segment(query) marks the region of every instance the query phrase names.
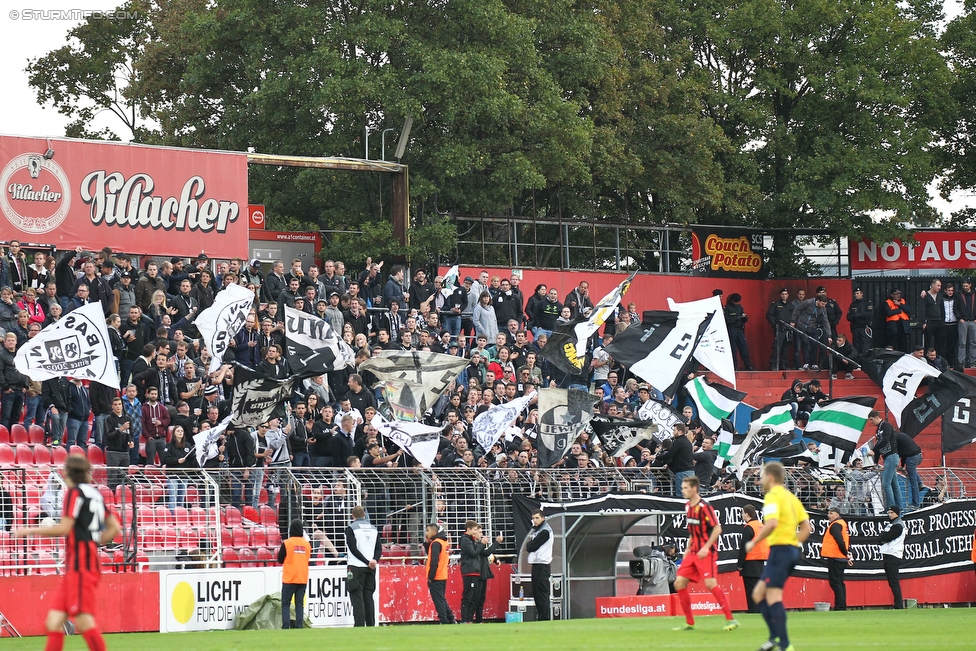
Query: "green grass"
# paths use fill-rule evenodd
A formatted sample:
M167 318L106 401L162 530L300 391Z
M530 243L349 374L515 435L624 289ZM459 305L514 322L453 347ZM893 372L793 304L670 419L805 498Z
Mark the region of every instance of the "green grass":
M294 631L230 631L172 634L147 633L107 635L107 648L146 651L267 651L278 649L326 648L330 651L398 651L402 650L445 651L466 648L482 651L543 649L565 651L583 650L696 649L723 651L755 651L767 636L767 628L759 615L739 615L740 628L730 632L721 631L724 619L719 616L698 617L695 631L677 632L670 630L683 622L683 618L601 619L540 623L508 624L499 623L457 626L405 625L368 629L306 629ZM791 640L798 651L821 651L832 648L850 650L918 651L973 648L973 611L967 608L893 611L807 612L788 614ZM0 639L0 651L35 650L43 648L43 638L9 639ZM68 638L64 649L78 650L87 648L79 635Z

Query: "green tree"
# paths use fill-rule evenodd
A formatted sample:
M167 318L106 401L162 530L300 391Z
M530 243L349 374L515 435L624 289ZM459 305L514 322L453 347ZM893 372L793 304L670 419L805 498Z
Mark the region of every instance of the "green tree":
M130 0L118 8L117 13L124 13L131 18L103 19L91 16L68 33L69 44L31 61L26 69L29 75L29 84L35 89L39 104L51 103L61 114L73 119L66 128L67 137L118 139L118 135L109 127L93 132L91 123L97 114L107 110L115 115L125 128L123 135L138 141L148 136L145 124L146 111L139 98L132 90L138 85L136 62L147 39L148 3L143 0Z
M976 187L976 143L973 138L976 133L976 2L968 0L963 13L948 24L941 40L953 74L950 88L952 103L946 110L947 118L943 131L945 174L940 183L940 191L946 199L955 190L970 190ZM976 226L976 210L966 209L953 215L944 225L951 228L970 229Z

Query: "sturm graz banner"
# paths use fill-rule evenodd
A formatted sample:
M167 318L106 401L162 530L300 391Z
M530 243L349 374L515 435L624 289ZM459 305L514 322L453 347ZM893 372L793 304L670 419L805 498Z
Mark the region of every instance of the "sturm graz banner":
M218 370L223 362L224 355L236 335L245 324L246 318L253 306L254 298L253 292L239 285L233 284L217 293L213 305L200 313L194 322L211 356L208 372L212 373Z
M284 403L291 398L295 378L281 379L254 376L252 371L241 365L236 365L231 414L231 426L236 427L248 426L255 427L274 418L281 418L285 416Z
M537 425L538 463L540 468L550 467L561 459L567 452L572 442L593 416L594 408L597 398L585 391L574 389L540 389L539 394L539 421Z
M907 534L900 572L902 577L923 577L972 570L971 550L976 518L976 500L959 500L920 509L904 517ZM585 513L615 515L634 523L643 515L659 514L660 533L653 544L674 544L681 555L687 546L687 533L685 519L685 500L633 493L617 493L574 503L551 503L517 495L513 499L516 546L520 545L528 530L532 509L541 508L547 518L560 514ZM890 523L887 517L845 517L850 529L851 556L854 564L846 569L845 580L879 580L885 578L878 536ZM735 572L744 526L740 512L745 504L753 504L761 514L762 500L735 493L703 498L716 509L723 530L716 545L720 572ZM819 552L828 521L826 512L809 511L813 533L803 547L803 555L792 576L827 579L827 565Z

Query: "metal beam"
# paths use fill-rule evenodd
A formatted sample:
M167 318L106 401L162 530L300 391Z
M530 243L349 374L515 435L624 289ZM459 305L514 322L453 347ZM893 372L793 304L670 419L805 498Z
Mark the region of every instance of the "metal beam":
M249 164L343 170L401 174L407 170L407 166L399 163L339 157L318 157L275 155L252 153L248 153L247 156Z

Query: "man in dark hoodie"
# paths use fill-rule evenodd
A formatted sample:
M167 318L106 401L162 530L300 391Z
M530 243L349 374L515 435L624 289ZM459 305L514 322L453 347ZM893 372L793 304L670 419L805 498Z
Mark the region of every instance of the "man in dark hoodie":
M450 538L444 533L437 524L427 524L425 531L425 540L424 545L426 552L425 564L428 589L436 610L440 624L452 624L456 623L454 614L447 602L446 595L446 587L449 571Z
M465 522L465 532L460 541L460 560L463 583L461 623L481 622L487 586L487 580L493 576L490 567L490 560L496 548L496 543L490 543L490 539L482 534L482 526L472 519ZM496 539L497 544L503 542L503 537L499 534Z

